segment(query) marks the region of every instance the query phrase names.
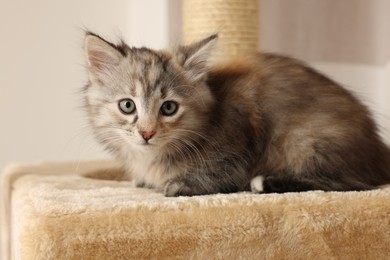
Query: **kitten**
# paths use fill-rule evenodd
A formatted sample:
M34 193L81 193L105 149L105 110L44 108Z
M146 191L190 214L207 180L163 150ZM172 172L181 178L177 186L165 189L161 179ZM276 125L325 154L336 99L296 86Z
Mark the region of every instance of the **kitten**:
M193 44L179 47L172 52L151 50L147 48L130 48L125 44L115 45L92 33L87 33L85 40L85 51L90 82L85 88L85 101L91 124L98 140L122 162L126 172L136 181L137 186L155 188L167 196L194 195L235 192L250 190L252 178L252 189L258 192L270 193L295 192L313 190L340 191L372 189L380 185L390 182L390 151L378 136L377 128L368 111L353 95L329 79L295 59L269 54L261 54L233 63L210 67L208 60L218 37L214 35Z

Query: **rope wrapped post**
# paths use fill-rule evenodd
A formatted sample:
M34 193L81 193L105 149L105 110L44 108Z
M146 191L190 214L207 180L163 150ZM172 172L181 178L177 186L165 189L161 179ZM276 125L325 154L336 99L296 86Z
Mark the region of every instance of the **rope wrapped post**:
M211 63L219 63L236 57L240 57L258 52L259 46L259 0L184 0L183 5L183 32L184 40L188 43L197 41L217 32L219 36L217 47L211 59Z

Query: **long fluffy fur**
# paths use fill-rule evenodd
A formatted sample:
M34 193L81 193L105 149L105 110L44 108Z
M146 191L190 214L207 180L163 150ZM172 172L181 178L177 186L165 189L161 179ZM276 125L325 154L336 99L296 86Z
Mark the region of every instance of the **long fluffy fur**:
M251 179L260 175L262 192L281 192L315 190L366 190L390 182L390 152L377 133L377 128L368 111L353 95L337 84L299 61L278 55L260 54L249 59L211 68L207 61L217 37L212 36L190 46L181 46L172 52L151 50L146 48L131 48L124 44L118 46L108 42L96 35L87 33L85 47L90 80L85 92L86 106L92 126L99 141L122 161L129 175L137 181L138 185L157 188L168 196L193 195L249 190ZM138 109L132 114L122 114L117 103L124 98L131 99ZM161 106L166 100L178 103L178 110L173 116L164 116L161 112ZM150 140L143 140L141 131L157 132Z

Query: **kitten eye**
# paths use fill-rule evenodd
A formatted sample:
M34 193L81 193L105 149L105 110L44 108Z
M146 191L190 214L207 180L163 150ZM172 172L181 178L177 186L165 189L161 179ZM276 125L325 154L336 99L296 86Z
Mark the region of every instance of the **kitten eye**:
M162 115L166 116L170 116L174 115L177 111L178 107L178 104L176 102L172 101L167 101L163 103L160 110Z
M134 112L136 108L135 103L130 99L124 99L120 101L119 102L119 108L122 113L126 114L130 114Z

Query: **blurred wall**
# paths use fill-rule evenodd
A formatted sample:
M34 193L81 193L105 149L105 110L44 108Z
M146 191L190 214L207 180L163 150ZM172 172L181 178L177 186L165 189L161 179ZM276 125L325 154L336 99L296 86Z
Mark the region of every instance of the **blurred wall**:
M261 25L262 43L262 48L296 56L308 61L335 62L385 65L390 59L390 1L386 0L308 0L261 0L262 11L261 15L262 21Z

